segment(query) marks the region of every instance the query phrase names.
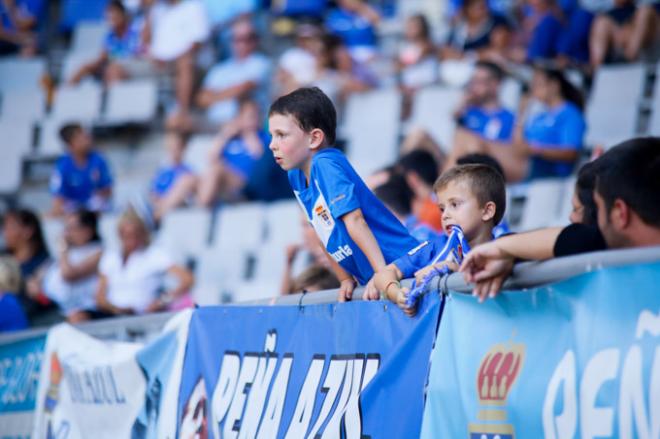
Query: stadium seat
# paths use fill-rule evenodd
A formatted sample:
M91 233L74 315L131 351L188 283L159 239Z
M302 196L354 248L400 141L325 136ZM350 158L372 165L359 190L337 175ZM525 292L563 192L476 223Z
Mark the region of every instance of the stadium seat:
M87 83L76 86L63 86L59 87L56 94L51 116L53 118L61 120L75 120L85 122L92 122L98 119L101 106L102 94L102 90L101 86L95 83Z
M410 124L411 128L422 128L428 131L435 141L439 143L443 150L447 152L451 149L455 127L455 123L453 119L452 114L459 102L462 94L462 90L456 88L452 88L435 86L426 88L419 91L415 97Z
M57 218L41 217L41 224L45 242L50 254L55 256L59 254L60 243L62 238L65 226L63 220Z
M59 134L59 130L63 124L68 121L52 118L41 121L40 128L39 140L36 153L36 156L42 158L53 158L58 156L63 153L65 149Z
M72 52L65 55L62 65L62 69L60 73L60 80L65 83L72 79L72 78L82 66L92 61L96 58L96 54L85 52ZM94 81L90 76L82 80L85 82Z
M660 135L660 66L658 66L656 70L655 84L652 102L652 112L647 131L648 134L656 136Z
M38 57L27 59L15 57L5 57L0 60L0 91L19 91L40 87L42 78L46 72L46 60L42 58Z
M185 208L175 210L168 213L164 218L159 231L158 242L166 247L178 257L188 258L192 256L196 258L208 244L211 221L211 213L208 209L198 208Z
M222 252L233 252L239 250L254 251L263 243L265 220L264 206L259 203L247 203L238 205L224 206L219 212L214 229L213 238L213 247L218 249Z
M98 229L104 249L108 249L115 250L119 249L121 244L119 238L118 232L119 214L105 213L100 218L98 224Z
M499 96L500 100L504 107L515 113L517 112L522 91L520 82L512 78L506 78L501 85Z
M2 145L3 157L0 161L4 160L4 153L11 153L20 158L24 158L30 155L32 151L33 137L33 123L30 119L9 117L2 117L0 120L0 139L2 139Z
M527 189L526 199L520 224L518 228L521 231L526 231L555 224L559 214L563 192L566 184L564 179L543 179L532 181L529 185Z
M76 25L83 22L94 21L99 22L103 20L105 8L109 0L64 0L60 2L60 28L65 31L74 29Z
M572 200L574 192L576 180L576 177L566 178L564 185L561 197L560 205L558 215L554 224L552 225L565 225L569 223L569 217L573 209Z
M284 249L279 246L266 245L261 247L255 255L256 263L253 279L255 282L264 283L269 283L278 288L280 284L285 266L285 256Z
M268 282L251 281L247 282L242 282L236 285L232 290L233 302L239 303L259 300L264 299L273 298L279 295L279 285Z
M214 135L194 135L189 141L185 151L183 161L197 174L203 173L207 168L209 164L209 153L213 146Z
M290 244L301 242L302 237L300 224L302 211L297 201L280 201L267 205L266 210L266 219L267 241L270 245L277 245L282 248Z
M104 41L109 29L104 21L82 21L75 25L72 42L70 50L73 53L90 55L92 58L98 55L103 49Z
M151 121L155 117L157 108L157 85L155 80L134 80L121 82L117 82L109 86L107 96L106 109L103 119L104 123L112 124L135 123L146 123Z
M398 154L398 139L400 128L401 95L397 89L387 89L351 95L346 105L345 127L348 144L347 155L357 172L363 179L373 172L391 164L396 158Z
M1 106L0 119L22 120L26 120L34 123L44 117L45 111L45 99L43 91L37 87L27 89L18 91L14 90L9 90L2 92L1 101Z
M221 303L224 295L229 300L234 286L245 281L245 275L247 263L247 252L238 250L231 252L222 252L215 248L206 248L200 253L195 266L195 284L193 288L193 295L195 302L204 305L212 305Z
M601 67L596 74L590 98L588 102L586 111L587 127L587 144L592 145L601 145L607 148L634 136L637 132L638 111L645 77L645 65L635 65L611 66Z

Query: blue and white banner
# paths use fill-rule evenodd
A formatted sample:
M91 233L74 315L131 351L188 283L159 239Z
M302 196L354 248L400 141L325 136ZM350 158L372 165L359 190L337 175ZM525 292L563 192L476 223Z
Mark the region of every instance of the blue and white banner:
M44 365L40 376L33 439L55 439L118 438L149 439L154 438L173 439L175 435L177 390L179 386L190 312L184 311L169 321L160 336L148 344L105 341L94 338L67 324L58 325L49 331L44 354Z
M475 439L546 438L550 439L610 437L627 438L660 438L660 263L608 269L583 275L555 284L522 292L509 292L483 304L468 295L453 294L447 300L432 361L429 389L421 438L467 438Z
M358 302L328 305L253 307L217 307L197 309L192 317L179 398L179 437L190 438L324 438L412 438L419 437L430 354L439 318L440 300L435 294L424 298L418 317L410 319L389 302Z
M25 439L30 437L33 425L38 383L45 341L45 336L38 336L0 346L0 439Z

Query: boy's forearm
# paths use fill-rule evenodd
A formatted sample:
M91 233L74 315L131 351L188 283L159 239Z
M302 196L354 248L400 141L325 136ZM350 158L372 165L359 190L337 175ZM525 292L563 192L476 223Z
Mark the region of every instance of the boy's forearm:
M376 239L368 225L360 209L358 209L343 216L342 219L352 240L354 241L367 258L375 273L385 267L386 263L384 257Z

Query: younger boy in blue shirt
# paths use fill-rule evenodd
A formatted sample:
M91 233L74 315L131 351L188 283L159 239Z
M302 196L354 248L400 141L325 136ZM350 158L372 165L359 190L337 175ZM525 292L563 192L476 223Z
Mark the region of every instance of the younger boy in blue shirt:
M290 184L300 204L328 253L332 257L334 270L341 283L339 301L350 299L355 286L354 277L363 285L367 284L365 299L379 299L379 294L370 280L375 272L419 244L385 206L374 196L354 170L343 153L330 146L335 142L336 122L335 108L329 98L318 88L301 88L276 100L269 110L269 126L272 139L270 146L276 161L288 174Z
M438 255L442 253L447 242L452 226L460 226L468 243L470 248L493 239L493 229L501 220L505 210L506 203L505 184L502 175L491 166L481 164L457 165L443 173L434 184L434 190L438 199L438 206L442 214L442 221L446 234L432 241L426 241L377 272L374 278L375 287L400 307L409 315L415 315L416 309L406 304L408 289L400 286L401 279L414 277L419 284L433 270L446 267L455 272L458 268L456 261L436 261Z
M54 198L51 214L57 216L82 208L97 212L109 209L113 182L108 165L102 155L93 150L92 139L88 132L78 123L71 123L63 126L59 133L62 140L67 146L68 151L57 160L50 182L50 188Z

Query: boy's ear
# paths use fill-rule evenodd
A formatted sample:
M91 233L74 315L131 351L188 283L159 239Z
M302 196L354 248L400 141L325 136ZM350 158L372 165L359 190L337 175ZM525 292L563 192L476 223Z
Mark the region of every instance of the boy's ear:
M488 201L484 206L482 210L483 211L482 216L482 221L485 222L492 220L494 218L496 211L496 205L493 201Z
M325 136L324 131L318 128L313 128L309 134L310 136L310 141L309 148L313 150L317 149L323 145L325 141Z

